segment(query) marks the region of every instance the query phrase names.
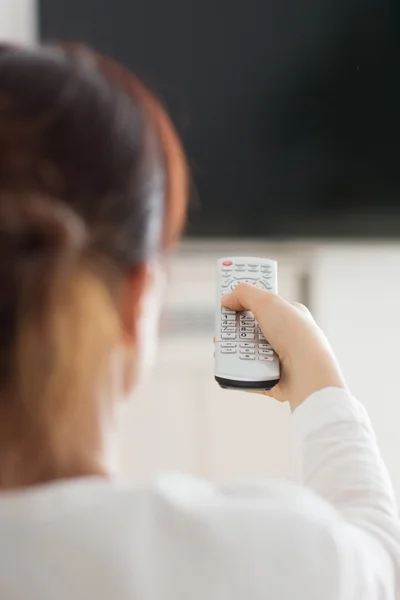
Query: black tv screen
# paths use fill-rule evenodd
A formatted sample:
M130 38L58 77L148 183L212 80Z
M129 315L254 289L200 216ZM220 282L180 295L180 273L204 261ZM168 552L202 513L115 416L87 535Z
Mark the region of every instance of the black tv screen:
M259 236L278 237L331 236L376 236L400 234L400 3L395 0L158 0L40 0L40 33L44 41L63 39L88 42L134 69L160 97L168 108L184 141L192 171L196 199L190 215L189 235L206 237Z

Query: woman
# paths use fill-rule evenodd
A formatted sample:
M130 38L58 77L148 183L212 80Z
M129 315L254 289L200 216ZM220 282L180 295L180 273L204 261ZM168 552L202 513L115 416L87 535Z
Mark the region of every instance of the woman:
M121 399L130 397L144 369L151 363L166 258L184 222L188 177L181 147L166 114L139 81L111 61L80 47L30 49L3 49L0 55L0 510L0 598L6 600L133 600L243 600L390 600L400 597L400 528L392 488L365 411L349 392L329 345L307 311L244 284L222 300L227 308L252 310L281 358L283 377L273 396L291 405L297 483L266 482L264 486L217 490L206 483L181 476L159 478L149 489L135 489L114 480L115 414Z

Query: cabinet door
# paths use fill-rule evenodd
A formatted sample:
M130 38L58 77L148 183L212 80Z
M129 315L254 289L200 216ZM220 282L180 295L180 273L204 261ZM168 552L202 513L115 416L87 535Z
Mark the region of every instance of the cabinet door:
M203 407L198 405L198 401L202 394L195 395L196 386L202 385L204 374L195 360L186 362L179 359L179 354L187 351L186 344L174 343L161 343L158 362L150 378L140 388L134 398L121 409L119 424L121 443L123 473L135 481L146 481L160 472L174 470L193 474L199 472L198 460L200 440L199 424L201 424Z

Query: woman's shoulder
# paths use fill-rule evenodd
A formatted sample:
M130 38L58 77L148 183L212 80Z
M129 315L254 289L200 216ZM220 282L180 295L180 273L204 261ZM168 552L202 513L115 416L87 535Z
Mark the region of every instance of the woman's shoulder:
M204 598L221 598L220 590L227 590L229 598L258 597L292 598L295 588L311 600L322 597L327 582L309 562L323 557L331 562L335 550L327 526L329 509L321 508L322 502L304 489L288 483L275 481L255 482L220 488L202 480L178 474L167 474L157 478L150 485L134 486L124 482L94 478L77 479L41 487L33 490L0 496L0 555L15 564L23 549L24 556L34 556L39 565L54 559L61 570L83 564L98 564L105 565L96 576L106 588L110 579L127 582L145 596L155 585L159 591L156 597L163 598L165 589L179 597ZM304 581L304 571L312 571L309 584Z
M0 494L0 517L20 514L25 512L38 516L42 511L49 515L52 511L67 513L112 511L132 517L144 511L148 514L163 507L176 513L183 511L186 515L199 513L203 516L221 513L228 511L231 515L236 513L245 515L249 510L257 510L260 518L276 517L278 512L291 513L295 515L325 515L336 516L337 514L328 503L321 500L312 490L288 481L268 479L254 479L227 486L217 486L203 479L184 474L171 472L160 475L145 485L136 485L119 478L88 477L66 480L38 486L16 492L8 492Z

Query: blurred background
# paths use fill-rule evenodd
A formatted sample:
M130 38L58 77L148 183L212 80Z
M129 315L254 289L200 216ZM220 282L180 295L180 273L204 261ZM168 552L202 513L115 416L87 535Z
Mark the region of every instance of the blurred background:
M258 476L284 477L289 467L288 433L289 409L260 396L220 391L213 379L213 314L215 303L216 258L226 255L264 256L278 259L280 291L287 300L305 302L329 337L341 363L350 386L368 410L400 498L400 174L400 7L392 0L227 0L0 0L0 33L3 39L26 42L63 40L88 42L134 69L166 104L185 143L193 177L193 199L186 239L172 261L170 288L163 321L159 360L150 381L143 386L135 402L123 409L120 422L124 471L132 481L146 481L161 470L180 470L221 482Z

